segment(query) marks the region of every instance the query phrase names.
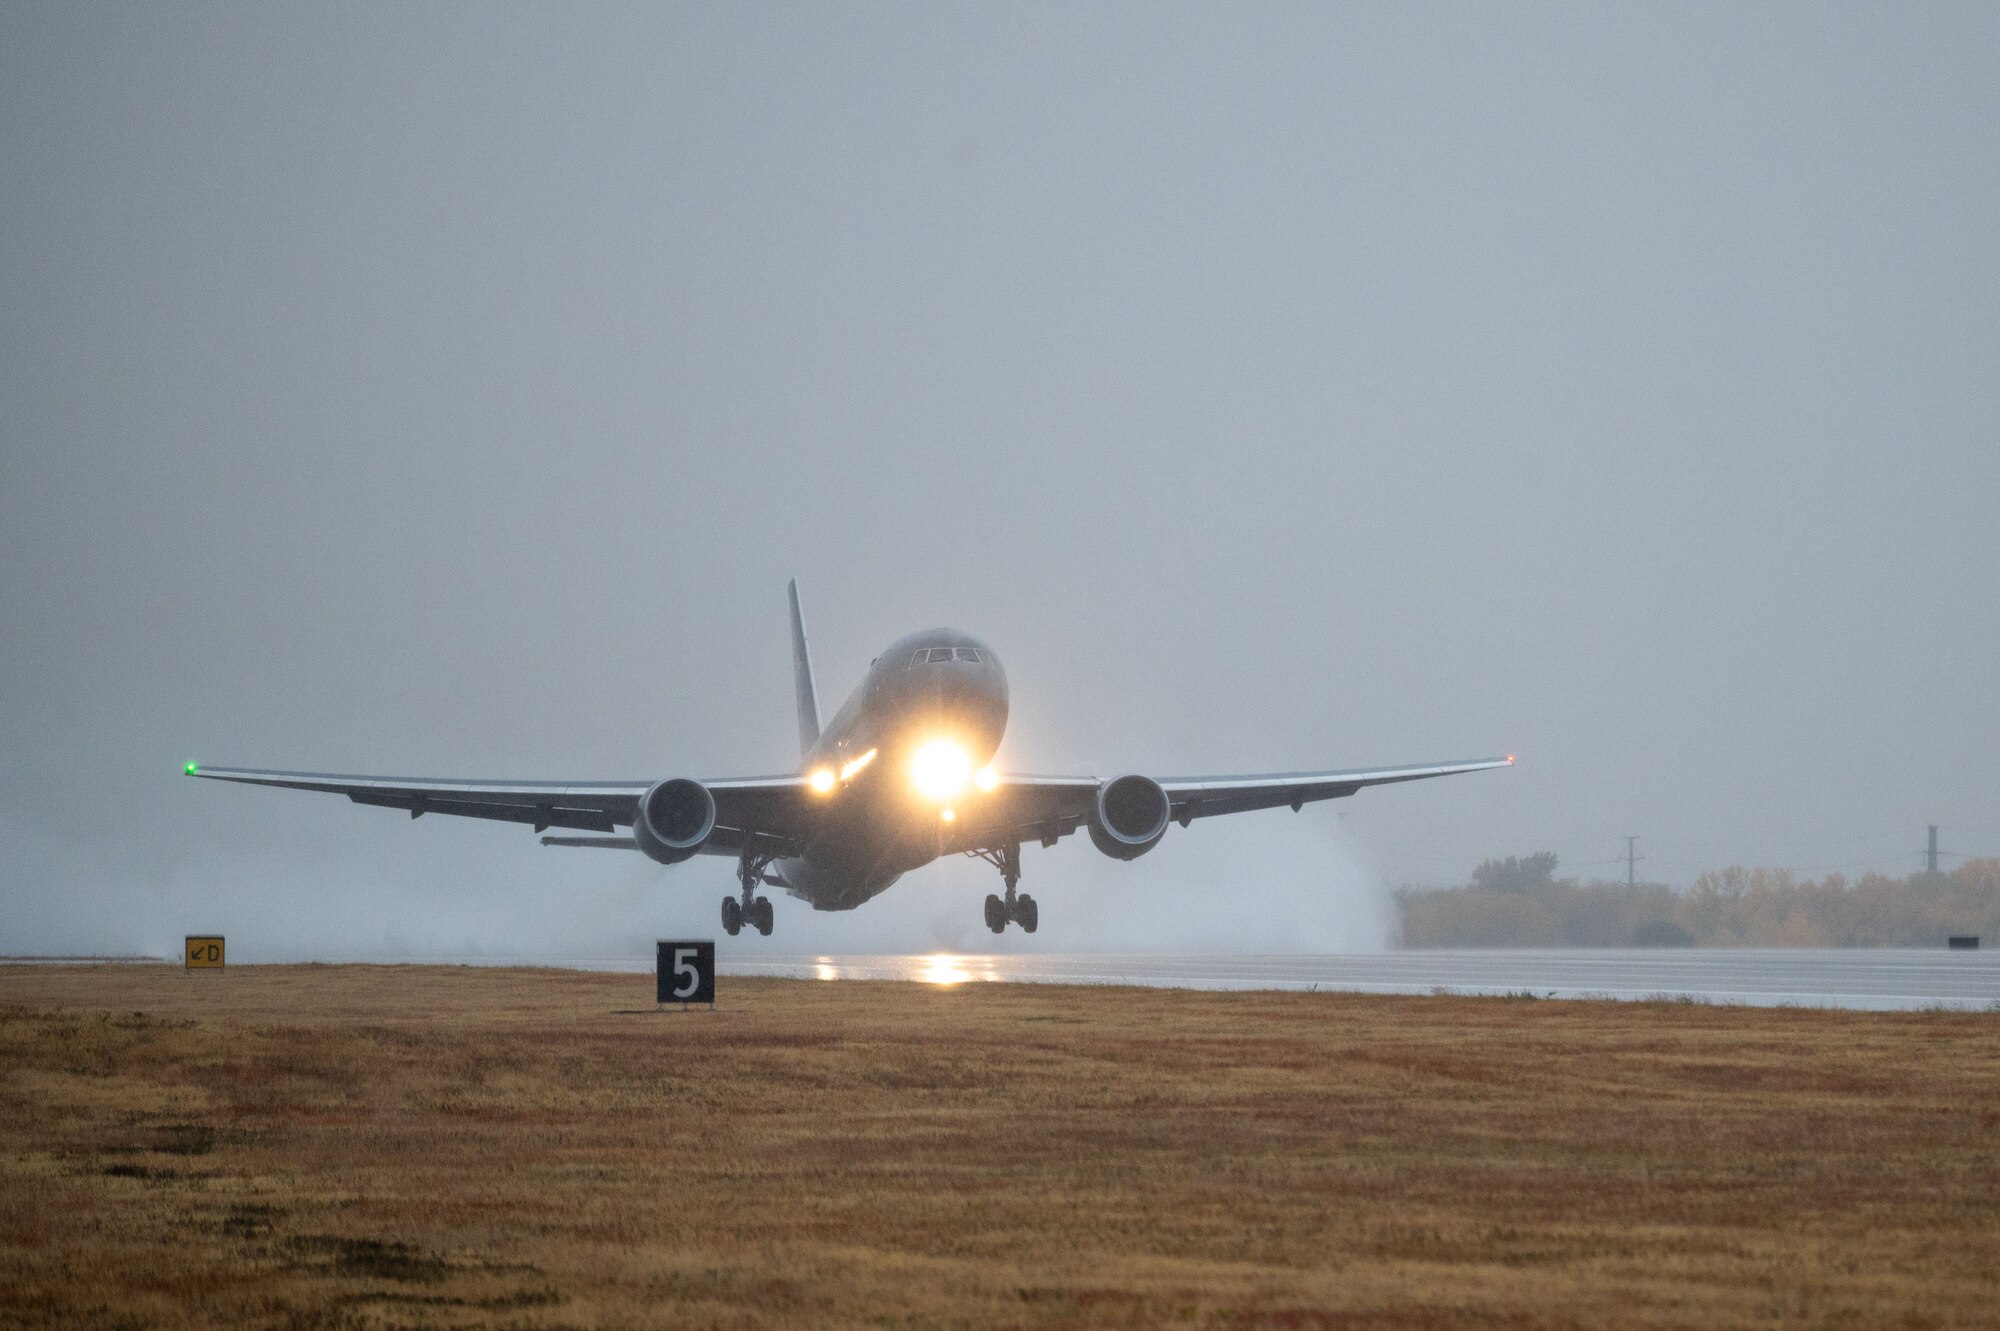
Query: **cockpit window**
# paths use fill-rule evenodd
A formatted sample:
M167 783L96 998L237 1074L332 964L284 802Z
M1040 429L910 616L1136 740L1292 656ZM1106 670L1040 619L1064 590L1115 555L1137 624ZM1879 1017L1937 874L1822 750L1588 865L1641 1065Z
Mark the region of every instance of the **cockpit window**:
M961 662L982 663L986 658L976 649L969 648L934 647L915 650L908 664L913 667L920 664L949 662L956 660Z

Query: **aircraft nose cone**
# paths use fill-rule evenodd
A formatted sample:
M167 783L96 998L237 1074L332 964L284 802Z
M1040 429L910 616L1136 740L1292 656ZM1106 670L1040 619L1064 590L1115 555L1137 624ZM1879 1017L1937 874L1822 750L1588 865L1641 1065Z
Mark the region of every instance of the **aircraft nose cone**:
M936 672L935 695L941 705L951 710L983 710L997 704L1004 709L1006 692L1004 680L991 670L976 665L955 663Z

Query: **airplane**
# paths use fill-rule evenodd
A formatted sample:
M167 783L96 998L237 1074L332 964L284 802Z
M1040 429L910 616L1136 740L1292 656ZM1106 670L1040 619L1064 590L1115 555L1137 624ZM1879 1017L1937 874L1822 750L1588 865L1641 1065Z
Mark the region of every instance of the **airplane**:
M1158 845L1170 825L1216 816L1346 797L1366 787L1510 766L1514 756L1416 766L1232 776L1047 776L997 772L992 766L1009 714L1008 676L991 646L967 633L943 627L906 635L877 655L856 690L824 726L795 579L788 587L801 763L792 774L744 778L598 782L534 782L357 776L184 765L185 775L213 780L344 794L356 804L511 822L596 835L543 835L543 846L632 850L668 866L702 855L734 857L740 893L722 899L722 928L733 938L747 925L767 937L775 925L771 900L757 889L776 887L822 911L849 911L882 893L904 875L945 855L964 854L990 862L1001 873L1005 892L985 897L985 924L997 935L1012 924L1031 934L1038 928L1038 904L1018 888L1024 842L1050 847L1081 828L1107 857L1130 862Z

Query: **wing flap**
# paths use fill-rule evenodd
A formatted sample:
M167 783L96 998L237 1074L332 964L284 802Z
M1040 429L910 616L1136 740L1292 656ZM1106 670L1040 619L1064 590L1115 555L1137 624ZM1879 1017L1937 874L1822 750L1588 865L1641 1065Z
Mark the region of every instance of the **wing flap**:
M551 804L526 805L440 798L432 795L363 791L352 791L347 797L356 804L408 810L413 818L432 813L531 824L538 833L551 827L610 833L616 829L612 816L602 809L561 807Z
M1352 784L1303 784L1296 787L1182 796L1169 791L1173 818L1184 826L1194 819L1273 808L1290 807L1296 808L1306 803L1349 797L1361 788Z

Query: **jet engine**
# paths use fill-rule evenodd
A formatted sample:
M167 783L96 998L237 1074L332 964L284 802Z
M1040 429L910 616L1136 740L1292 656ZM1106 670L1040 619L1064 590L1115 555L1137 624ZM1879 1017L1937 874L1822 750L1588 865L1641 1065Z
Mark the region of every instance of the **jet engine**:
M1171 804L1160 783L1140 775L1124 775L1099 786L1088 824L1089 836L1100 851L1112 858L1129 861L1147 852L1161 839L1171 818Z
M698 853L715 828L716 804L708 788L690 779L678 778L662 781L651 788L640 801L632 830L639 849L657 862L667 865L679 863Z

